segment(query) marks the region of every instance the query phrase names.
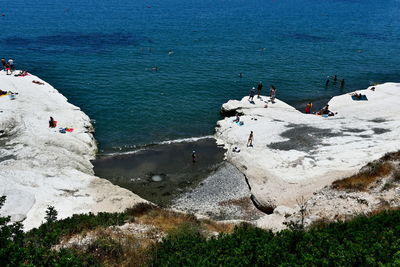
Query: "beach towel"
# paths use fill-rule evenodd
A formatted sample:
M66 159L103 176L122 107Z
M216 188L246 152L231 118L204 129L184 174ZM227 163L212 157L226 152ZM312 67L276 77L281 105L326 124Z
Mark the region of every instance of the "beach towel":
M355 101L368 101L368 99L366 95L362 95L361 98L357 98L356 96L351 96L351 98Z
M73 132L74 129L72 128L66 128L65 130L68 132Z

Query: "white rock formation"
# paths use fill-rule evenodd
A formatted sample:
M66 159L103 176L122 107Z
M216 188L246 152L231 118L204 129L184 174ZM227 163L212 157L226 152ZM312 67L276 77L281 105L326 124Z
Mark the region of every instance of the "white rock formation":
M358 91L367 96L368 101L354 101L349 94L340 95L331 99L329 103L331 111L338 113L332 117L323 117L312 114L304 114L283 102L278 100L274 103L269 102L269 97L264 96L260 99L254 98L254 105L248 101L248 97L244 97L241 101L231 100L223 105L222 111L231 114L238 112L243 114L239 119L245 123L241 126L233 122L234 117L228 117L218 122L215 136L219 144L223 144L228 151L226 155L227 159L246 175L250 184L252 193L261 205L272 209L278 206L286 206L292 208L296 206L296 200L303 196L307 199L316 191L336 180L355 173L366 163L379 158L387 152L395 151L400 149L400 143L398 137L400 133L400 84L388 83L375 86L375 90L367 89ZM254 132L253 148L246 146L250 131ZM240 148L240 152L233 152L234 147Z
M39 226L44 221L45 211L48 205L54 206L58 212L60 218L64 218L76 213L96 212L105 211L111 212L120 211L137 203L146 201L129 191L114 185L108 181L94 176L93 167L90 160L94 159L97 148L92 133L92 127L89 117L82 112L79 108L67 102L67 99L49 84L30 74L24 77L16 77L12 75L6 75L4 71L0 71L0 89L4 91L10 91L18 93L13 101L10 96L0 96L0 195L7 195L6 205L0 210L0 215L10 215L14 221L22 221L26 230ZM57 128L49 128L49 119L51 115L58 123ZM59 127L72 127L74 132L60 133ZM42 82L43 85L32 83L33 79Z

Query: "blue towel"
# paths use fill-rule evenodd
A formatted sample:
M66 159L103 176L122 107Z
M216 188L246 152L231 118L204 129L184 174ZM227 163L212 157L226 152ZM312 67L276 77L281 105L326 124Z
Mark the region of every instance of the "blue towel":
M361 98L357 98L356 96L351 96L354 101L366 101L369 99L365 96L367 95L362 95Z

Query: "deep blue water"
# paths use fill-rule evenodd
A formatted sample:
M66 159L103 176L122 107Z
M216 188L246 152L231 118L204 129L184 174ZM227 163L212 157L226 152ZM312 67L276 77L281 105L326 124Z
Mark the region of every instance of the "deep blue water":
M68 1L54 0L14 0L1 2L0 9L1 18L0 57L13 57L19 69L27 69L52 84L74 104L96 121L96 136L102 150L127 149L139 145L180 138L212 134L221 104L230 99L243 97L260 79L267 86L273 83L278 89L278 98L291 104L300 106L307 101L323 100L341 93L337 85L324 89L325 77L335 74L346 80L346 91L364 88L372 82L400 81L400 0L269 0L258 1L248 0L146 0L125 1L73 0ZM159 66L159 71L150 71L153 66ZM238 78L241 71L245 77Z

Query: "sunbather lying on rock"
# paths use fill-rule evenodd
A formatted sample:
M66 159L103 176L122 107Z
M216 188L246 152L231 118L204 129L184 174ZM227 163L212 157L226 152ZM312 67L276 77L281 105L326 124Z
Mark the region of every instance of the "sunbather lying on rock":
M329 110L329 105L326 105L324 108L317 112L317 115L324 115L333 116L336 114L334 113L333 112Z
M28 75L28 72L26 71L20 71L19 73L14 75L16 77L23 77Z
M39 84L40 85L44 85L44 83L36 80L33 80L32 83Z
M360 93L353 93L349 95L353 96L358 99L360 99L364 96Z

